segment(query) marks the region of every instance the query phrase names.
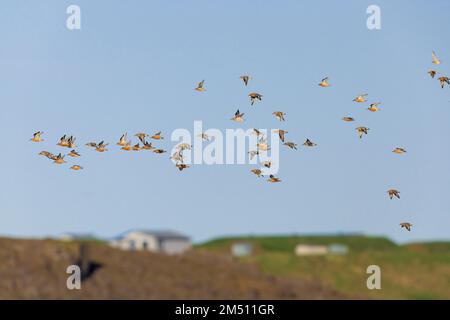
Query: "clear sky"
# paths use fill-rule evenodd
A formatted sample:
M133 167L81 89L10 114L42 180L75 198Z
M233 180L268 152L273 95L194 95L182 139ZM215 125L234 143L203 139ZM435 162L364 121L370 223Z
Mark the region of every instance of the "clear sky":
M0 198L0 234L19 236L46 236L68 231L93 232L101 236L113 236L129 228L174 229L189 234L196 240L231 234L321 233L356 232L388 236L402 242L423 239L449 239L450 215L450 87L441 89L437 80L429 78L427 71L431 66L431 51L435 50L443 63L436 69L450 75L450 1L344 1L222 1L136 1L76 0L32 1L4 0L0 13L0 111L2 142ZM287 113L283 128L289 131L289 138L300 144L308 137L319 145L315 149L281 150L280 184L270 184L250 173L251 165L195 166L180 173L168 159L168 154L161 155L145 152L126 153L114 145L122 133L163 131L166 139L158 145L171 150L170 133L177 128L193 129L193 120L203 120L203 127L221 129L241 127L229 120L238 107L248 118L241 128L275 128L281 125L270 113L279 109ZM62 152L68 150L55 146L64 133L76 135L83 156L76 161L86 169L79 172L69 170L69 164L59 166L37 155L40 151ZM75 3L81 7L81 30L66 29L66 7ZM372 3L381 7L381 30L368 30L366 9ZM382 111L373 114L365 109L368 105L351 102L356 94L368 92L369 102L382 101ZM84 142L103 140L110 143L110 152L101 154L85 147ZM250 108L247 94L252 91L263 93L263 101ZM359 125L370 127L370 134L359 140L354 128ZM36 144L29 141L33 132L43 130L45 142ZM396 187L401 193L401 200L389 200L385 190ZM317 84L323 76L329 76L332 87L320 88ZM193 91L197 82L206 79L206 93ZM254 78L245 88L238 77L248 73ZM399 227L401 221L410 221L414 226L410 233ZM394 147L404 147L408 152L404 157L391 153ZM341 122L342 116L354 116L356 123Z

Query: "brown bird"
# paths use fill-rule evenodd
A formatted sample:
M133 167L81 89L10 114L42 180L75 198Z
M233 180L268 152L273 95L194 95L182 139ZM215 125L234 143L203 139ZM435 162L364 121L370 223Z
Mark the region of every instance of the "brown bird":
M35 132L33 135L33 138L29 139L34 142L39 142L44 141L41 137L41 135L44 133L40 131L37 131L39 132Z
M371 129L364 127L357 127L356 130L360 138L362 138L363 134L366 134L367 135L369 130Z
M182 163L178 163L177 165L176 163L176 167L181 171L184 169L188 168L191 166Z
M148 134L144 133L139 133L135 134L136 138L137 136L138 138L142 143L143 144L145 144L146 140L145 142L145 138L149 136Z
M412 224L408 222L404 222L400 223L401 228L405 228L406 230L411 231Z
M125 143L126 144L122 146L121 149L125 150L126 151L130 151L132 149L131 142L132 141L129 141Z
M331 85L328 83L328 79L330 78L326 77L324 78L323 78L319 84L319 86L324 87L328 87Z
M402 154L406 153L406 150L402 148L396 148L391 152L398 154Z
M102 141L98 143L92 142L90 142L86 143L86 146L93 147L98 152L104 152L109 150L105 147L110 144L106 143L105 145L104 141Z
M198 83L197 87L195 89L196 91L203 92L207 90L204 88L204 84L205 80L202 80L202 81Z
M268 180L267 181L272 183L281 182L281 180L273 175L270 175Z
M68 146L68 142L66 136L67 135L63 135L60 139L60 141L56 144L59 146L66 147Z
M382 103L378 102L376 103L371 103L369 107L366 109L372 112L376 112L381 110L381 109L377 107Z
M284 116L287 115L283 112L279 111L276 111L272 113L279 121L285 121L285 120Z
M152 139L159 140L163 139L162 134L161 136L161 131L158 132L151 136Z
M265 161L261 163L264 167L269 168L271 167L272 163L271 161Z
M443 89L445 84L446 84L450 85L450 78L445 76L441 76L443 77L439 77L438 79L440 82L441 88Z
M263 172L259 169L251 169L251 172L258 176L259 177L261 177L262 173Z
M78 170L82 170L84 168L79 165L74 165L70 167L70 169L78 171Z
M361 102L366 102L365 96L366 97L369 95L367 94L361 94L359 95L354 99L353 100L354 102L363 103Z
M41 151L39 154L39 155L47 157L48 159L55 160L56 158L57 157L53 154L47 151Z
M137 151L141 150L140 144L139 143L135 144L132 148L132 150Z
M146 141L145 142L142 148L142 149L146 150L150 150L154 149L154 146L153 148L152 143L150 143Z
M399 199L400 199L400 195L399 194L400 192L394 189L391 189L387 191L388 194L391 200L392 199L395 197Z
M259 100L260 102L262 99L262 95L258 93L250 93L249 96L251 100L251 105L252 105L257 101Z
M428 72L428 74L432 77L430 78L434 78L437 73L438 75L438 72L434 70L430 69Z
M81 156L77 151L73 149L74 150L71 150L69 154L68 155L68 156L75 157L79 157Z
M58 164L62 164L65 163L64 159L65 155L64 157L60 152L55 158L54 156L54 163Z
M122 135L117 143L117 145L122 146L122 147L126 145L127 143L127 133L126 133Z
M160 149L154 149L153 152L159 154L161 154L167 152L166 150Z
M297 144L293 142L286 142L283 144L292 149L298 150L297 149Z
M355 119L351 117L343 117L342 120L346 122L351 122L355 121Z
M278 133L279 137L282 142L285 142L285 134L289 132L282 129L278 129L278 130L273 131L276 133Z
M304 146L311 147L317 146L318 145L314 143L308 139L306 139L306 140L303 144Z
M245 86L247 86L249 81L251 78L251 77L247 75L242 75L244 76L240 76L240 79L244 82Z
M262 136L263 136L263 133L257 129L255 128L253 128L253 132L257 137Z
M233 118L229 119L236 122L244 122L244 117L243 119L244 113L240 113L239 110L237 110Z
M439 65L441 62L437 57L434 51L432 51L432 63L436 65Z
M199 137L204 141L209 141L210 138L209 137L206 133L201 133L197 136Z

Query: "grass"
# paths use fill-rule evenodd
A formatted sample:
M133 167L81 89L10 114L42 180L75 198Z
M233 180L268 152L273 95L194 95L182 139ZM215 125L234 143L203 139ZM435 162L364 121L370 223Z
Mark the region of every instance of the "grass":
M256 263L265 273L308 279L318 280L341 292L358 296L379 299L450 299L450 242L416 243L405 245L398 245L386 238L355 235L356 236L314 236L308 237L292 236L220 238L195 246L202 249L226 252L230 252L230 247L233 243L241 241L252 243L255 252L250 256L239 259L246 263ZM294 253L294 248L299 243L328 245L334 243L346 244L349 248L349 253L344 256L331 255L298 257ZM367 290L366 282L368 275L365 271L369 265L378 265L381 269L381 290Z

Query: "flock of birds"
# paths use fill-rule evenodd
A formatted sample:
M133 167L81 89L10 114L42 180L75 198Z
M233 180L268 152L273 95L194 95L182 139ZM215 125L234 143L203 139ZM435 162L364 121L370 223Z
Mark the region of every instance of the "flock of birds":
M127 138L127 132L121 136L116 144L124 151L134 151L147 150L152 151L157 154L161 154L167 152L166 150L154 147L152 143L147 140L149 138L156 141L164 139L160 131L152 135L141 132L133 135L138 138L139 142L135 144ZM181 171L190 167L184 160L183 151L191 149L191 145L185 143L181 143L176 146L175 151L169 158L174 161L176 167ZM270 146L267 141L267 139L261 131L254 127L253 132L257 137L256 150L252 150L248 152L250 159L270 150ZM76 149L75 138L74 136L63 135L56 145L70 149L66 156L74 158L82 157ZM64 164L66 155L59 153L56 155L47 151L42 151L38 154L51 160L56 164ZM297 150L298 144L292 141L286 141L286 135L288 131L281 129L274 130L278 135L281 142L290 149ZM108 151L107 147L109 144L103 141L97 142L89 142L84 144L98 152L103 152ZM252 92L248 95L252 106L256 103L262 100L262 95L256 92ZM244 115L238 109L230 120L240 123L245 122ZM360 139L369 133L369 128L363 126L359 126L355 129ZM30 140L34 142L44 142L42 130L34 133ZM380 111L381 102L371 102L367 108L371 112L376 112ZM286 113L282 111L274 111L272 114L278 121L285 122ZM356 96L353 101L357 103L366 103L368 94L364 93ZM389 199L400 198L400 192L395 189L390 189L387 192ZM445 84L450 85L450 79L446 76L442 76L438 78L441 88L444 88ZM330 87L329 77L324 77L318 85L323 88ZM195 90L199 92L205 92L205 80L199 82ZM271 183L276 183L281 182L281 179L270 174L267 181ZM263 172L260 168L255 168L250 171L258 177L264 176ZM401 228L411 231L412 224L408 222L400 222ZM392 152L396 154L402 155L407 152L404 148L396 147ZM246 87L252 78L246 74L240 77ZM318 145L307 138L303 144L306 147L315 147ZM432 55L432 63L439 66L441 63L433 50ZM84 169L80 164L74 164L69 169L78 171ZM204 141L210 141L210 137L204 132L198 136ZM355 122L354 117L346 116L341 119L346 122ZM433 78L440 72L430 69L427 73ZM270 168L272 164L270 161L265 161L260 164L266 168Z

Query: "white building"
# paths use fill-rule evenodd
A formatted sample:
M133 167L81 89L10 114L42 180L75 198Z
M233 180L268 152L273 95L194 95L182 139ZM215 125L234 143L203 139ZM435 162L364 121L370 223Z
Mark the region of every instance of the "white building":
M190 238L177 232L171 231L138 230L132 230L126 232L111 240L110 241L111 246L124 250L136 250L157 252L161 252L169 254L180 254L191 248L192 244Z
M250 243L240 242L238 243L234 243L231 247L231 251L232 255L238 257L247 256L252 254L252 246Z
M295 254L298 256L322 255L328 255L326 254L337 255L344 255L348 254L349 250L348 246L341 244L334 243L336 244L324 245L299 244L295 248Z
M314 245L302 244L298 244L295 248L295 253L297 256L318 255L326 255L328 252L328 247L324 245Z

